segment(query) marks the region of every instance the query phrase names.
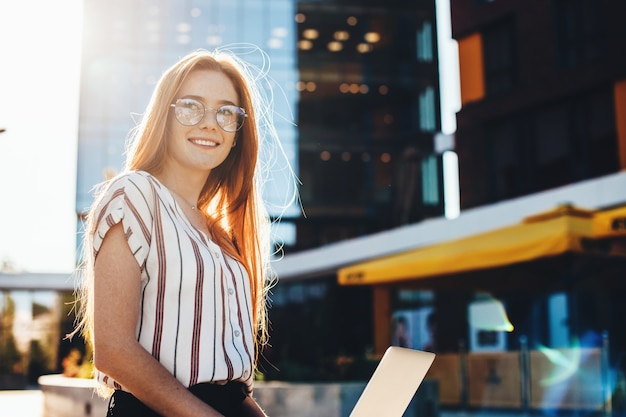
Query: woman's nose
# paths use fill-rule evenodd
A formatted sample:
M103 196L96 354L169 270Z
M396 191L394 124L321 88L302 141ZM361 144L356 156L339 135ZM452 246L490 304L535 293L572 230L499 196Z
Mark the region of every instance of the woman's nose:
M217 121L217 110L210 108L205 108L205 112L204 116L199 123L201 127L205 127L213 129L215 129L219 128L219 125Z

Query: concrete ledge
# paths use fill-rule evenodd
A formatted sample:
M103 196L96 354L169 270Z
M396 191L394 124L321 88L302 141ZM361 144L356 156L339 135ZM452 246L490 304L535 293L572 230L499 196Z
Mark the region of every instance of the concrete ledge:
M38 382L43 395L43 410L42 417L89 417L94 416L101 417L105 416L107 411L108 401L98 396L94 390L97 386L97 381L90 379L65 377L62 375L46 375L39 377Z
M254 397L270 417L347 417L358 399L365 386L365 382L345 383L313 383L255 382Z
M256 381L255 385L254 396L257 401L270 417L348 417L366 385L366 381L354 382L322 383L265 382L264 382ZM439 417L439 386L437 380L426 379L422 383L405 412L403 417Z
M270 417L347 417L357 401L367 382L315 383L257 382L255 384L254 397ZM99 397L94 390L97 386L97 382L89 379L70 378L59 375L44 375L38 380L43 396L43 410L42 417L102 417L106 415L108 401ZM425 380L404 416L438 417L437 382Z

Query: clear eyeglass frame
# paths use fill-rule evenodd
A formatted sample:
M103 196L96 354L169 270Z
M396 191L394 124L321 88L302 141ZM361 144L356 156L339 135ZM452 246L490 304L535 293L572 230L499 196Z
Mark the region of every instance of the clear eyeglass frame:
M245 120L248 116L244 109L238 106L229 104L220 106L216 108L205 107L200 101L190 98L180 98L174 103L170 105L174 110L175 117L180 124L187 126L193 126L199 124L206 116L207 112L215 113L216 120L221 129L227 132L232 133L238 131L243 125Z

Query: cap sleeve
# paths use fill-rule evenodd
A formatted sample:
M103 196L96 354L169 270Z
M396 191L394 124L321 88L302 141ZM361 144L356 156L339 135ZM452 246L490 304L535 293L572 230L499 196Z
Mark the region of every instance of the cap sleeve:
M94 221L92 225L91 234L94 259L97 255L107 232L115 225L121 222L129 246L139 266L143 269L147 257L151 239L155 190L153 185L147 177L137 172L132 172L112 180L103 191L92 214Z

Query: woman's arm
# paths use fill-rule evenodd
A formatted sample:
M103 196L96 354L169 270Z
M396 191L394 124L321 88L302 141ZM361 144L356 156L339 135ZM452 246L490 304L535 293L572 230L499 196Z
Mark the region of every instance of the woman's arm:
M97 369L120 383L141 401L164 417L197 417L222 416L218 412L193 395L165 368L136 341L136 328L140 313L139 304L141 288L141 277L139 267L126 241L121 223L111 228L106 235L95 262L94 293L94 363Z

